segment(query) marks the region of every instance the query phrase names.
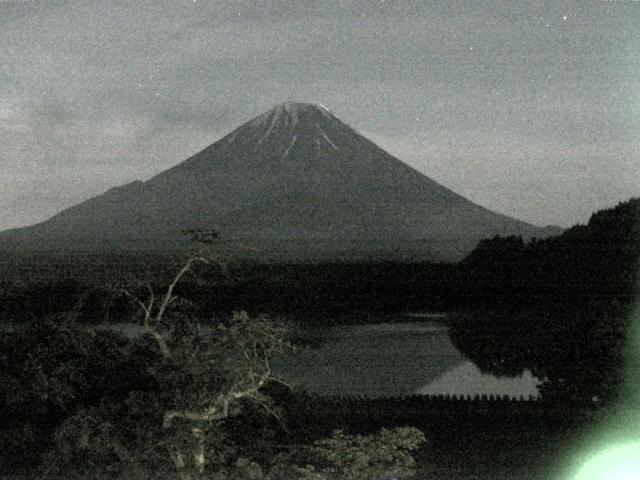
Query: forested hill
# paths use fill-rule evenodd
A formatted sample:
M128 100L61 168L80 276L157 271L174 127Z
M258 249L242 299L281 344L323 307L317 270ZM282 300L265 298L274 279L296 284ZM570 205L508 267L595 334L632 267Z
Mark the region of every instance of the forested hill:
M543 240L524 241L519 237L498 237L482 241L465 260L457 264L386 262L350 262L284 264L230 263L224 276L217 271L202 273L209 281L204 286L190 276L181 285L181 293L201 307L202 317L243 309L256 313L267 312L294 318L333 318L335 322L351 321L343 316L361 312L363 322L370 312L401 312L429 310L492 309L502 306L533 308L554 306L563 311L568 305L595 301L625 307L632 298L640 245L638 213L640 198L594 214L588 224L571 228L559 236ZM4 275L0 285L0 317L15 322L81 305L87 322L129 321L132 312L113 317L130 302L109 292L108 285L129 278L151 279L160 286L182 259L169 256L136 255L110 256L45 256L0 258L0 268Z
M526 242L519 237L498 237L482 241L466 259L457 264L381 262L377 263L265 264L245 263L229 265L226 272L204 271L184 279L176 293L190 300L191 314L206 321L238 309L282 315L301 323L375 321L376 313L393 313L424 311L461 311L451 336L461 351L483 369L496 373L517 374L527 367L547 382L545 397L614 398L618 389L618 373L628 325L628 311L636 297L640 254L640 199L633 199L594 214L586 225L575 226L557 237ZM63 265L45 263L36 269L41 273L22 283L0 285L0 319L16 324L75 309L81 322L131 321L136 307L98 278L110 277L113 283L128 277L119 271L138 270L140 261L172 270L174 259L168 258L112 258L102 264L88 256L78 268L78 257L72 257ZM151 281L160 290L167 277L160 272ZM80 267L87 271L100 270L87 278L72 275ZM50 275L45 278L41 271L45 266ZM62 267L76 264L75 271Z
M627 304L632 300L638 275L640 252L640 198L634 198L611 208L594 213L587 224L574 226L558 236L542 240L523 241L520 237L498 237L481 241L476 248L460 265L460 270L466 274L467 291L477 300L490 305L500 302L519 304L526 301L539 302L541 297L554 298L563 303L567 299L603 297L614 303Z
M640 262L640 199L632 199L613 208L594 213L587 225L574 227L555 238L527 243L515 237L484 240L460 266L467 292L466 305L474 308L474 313L460 315L451 336L459 349L484 370L496 373L517 374L526 368L547 381L542 390L546 398L610 401L620 400L623 360L628 339L631 309L637 299Z

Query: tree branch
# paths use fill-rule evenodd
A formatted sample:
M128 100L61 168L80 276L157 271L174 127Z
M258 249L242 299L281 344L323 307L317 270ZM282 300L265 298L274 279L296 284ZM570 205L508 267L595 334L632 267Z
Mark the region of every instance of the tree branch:
M122 292L140 306L144 313L143 326L147 332L155 341L158 346L163 357L169 359L172 355L165 339L157 328L160 325L167 307L177 299L173 294L174 289L183 276L190 271L195 262L197 262L209 264L210 260L203 256L195 255L190 257L176 275L168 287L161 301L156 313L153 312L156 301L156 297L154 292L150 285L146 285L149 295L148 299L146 303L142 301L125 288L120 289Z
M151 320L153 308L155 301L155 295L151 287L147 285L147 288L149 292L149 298L146 304L126 289L122 288L121 291L140 306L144 313L143 326L149 335L150 334L155 341L159 348L161 353L164 358L171 358L171 353L165 340L161 333L151 324Z
M204 473L206 462L206 448L205 446L206 436L205 432L201 429L196 427L192 429L192 434L196 440L196 447L193 454L193 459L196 470L202 476Z
M260 376L259 380L249 387L243 390L238 391L233 388L228 393L219 395L214 404L208 408L202 411L191 411L187 410L183 411L176 410L172 410L165 412L163 422L163 428L170 428L172 421L176 418L182 418L194 421L205 422L210 422L219 420L229 417L228 407L230 402L239 400L246 397L250 398L254 398L259 389L271 378L271 370L269 369Z
M158 311L155 317L155 321L159 323L163 316L168 305L175 300L173 293L174 288L184 275L191 270L192 266L195 262L199 262L208 264L209 260L202 256L192 256L187 261L184 266L180 269L168 287L158 309Z

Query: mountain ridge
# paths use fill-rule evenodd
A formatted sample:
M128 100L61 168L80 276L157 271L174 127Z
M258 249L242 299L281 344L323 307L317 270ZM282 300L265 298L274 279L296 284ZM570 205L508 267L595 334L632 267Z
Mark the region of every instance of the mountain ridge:
M547 230L491 211L470 201L419 172L382 149L320 104L285 102L250 120L185 160L143 182L136 181L116 187L65 210L34 226L0 232L0 246L26 249L63 250L131 250L185 248L186 242L179 233L188 228L217 228L223 238L230 238L254 245L298 242L307 256L315 242L326 242L329 257L333 241L337 252L344 245L362 245L352 254L356 257L386 250L393 257L393 251L407 249L419 257L453 259L474 247L479 239L497 235L547 236ZM434 252L430 245L451 243L456 253ZM367 241L373 246L367 253Z

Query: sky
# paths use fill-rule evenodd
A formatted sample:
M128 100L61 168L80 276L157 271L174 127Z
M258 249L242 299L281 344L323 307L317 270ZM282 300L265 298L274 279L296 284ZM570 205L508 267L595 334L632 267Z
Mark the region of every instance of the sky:
M182 161L251 118L285 101L319 102L383 148L426 175L483 206L535 224L568 226L586 222L592 212L640 194L640 0L462 0L328 0L212 1L202 0L0 0L0 230L32 224L112 187L136 180L145 180Z

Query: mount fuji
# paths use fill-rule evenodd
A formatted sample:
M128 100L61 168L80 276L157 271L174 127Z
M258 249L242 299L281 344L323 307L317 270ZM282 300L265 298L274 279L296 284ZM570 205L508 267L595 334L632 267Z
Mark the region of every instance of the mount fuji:
M153 251L171 251L185 248L188 242L181 233L184 229L213 228L219 232L221 242L232 240L248 245L262 257L305 260L347 258L355 259L372 258L455 260L467 254L480 239L500 235L518 235L542 238L558 231L554 229L538 227L483 208L423 175L383 150L320 105L303 103L284 103L253 119L188 159L144 182L138 181L115 188L61 212L42 223L0 233L0 248L4 250L64 252Z

